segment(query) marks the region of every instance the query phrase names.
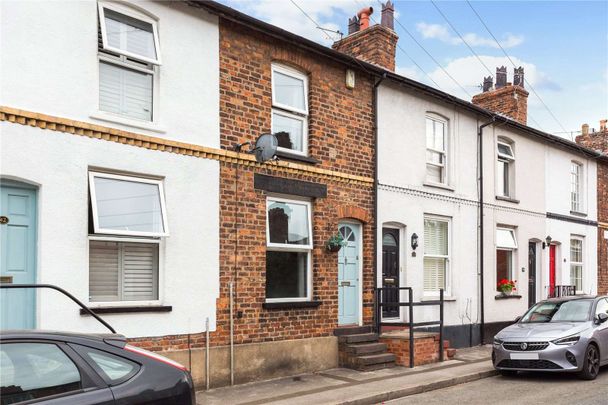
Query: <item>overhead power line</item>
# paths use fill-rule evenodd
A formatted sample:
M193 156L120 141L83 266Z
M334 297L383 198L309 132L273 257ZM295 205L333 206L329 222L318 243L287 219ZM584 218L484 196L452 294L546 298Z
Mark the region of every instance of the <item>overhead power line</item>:
M290 0L290 2L304 14L310 21L314 23L317 28L321 30L326 37L330 40L334 40L333 39L329 34L327 34L326 30L319 25L310 15L297 4L294 0Z
M472 5L469 0L466 0L467 3L482 24L486 30L494 40L503 53L515 68L517 67L511 58L507 53L500 43L489 28L480 15ZM543 105L555 121L561 128L564 132L568 132L555 115L540 96L529 82L524 75L524 81Z

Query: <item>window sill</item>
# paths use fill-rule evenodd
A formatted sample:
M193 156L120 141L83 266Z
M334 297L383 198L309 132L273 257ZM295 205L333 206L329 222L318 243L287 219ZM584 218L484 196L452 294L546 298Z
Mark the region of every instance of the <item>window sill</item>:
M448 185L439 183L425 181L423 184L423 186L428 187L437 188L453 192L456 190L454 188Z
M276 156L283 159L301 162L313 164L317 164L321 163L320 161L311 157L302 155L295 154L279 150L279 151L276 152Z
M319 307L322 303L322 301L298 301L294 302L266 302L261 305L265 309L288 309L309 308L314 308Z
M576 211L572 211L571 209L570 214L572 215L580 217L587 217L587 214L582 212Z
M502 295L500 294L495 296L495 300L512 299L520 299L523 297L520 295L513 294L511 295Z
M425 297L421 297L420 301L424 302L427 301L439 301L441 297L437 296L423 296ZM444 296L444 302L448 301L449 302L455 301L458 299L454 296Z
M521 203L520 202L520 200L514 198L503 196L495 196L496 200L509 202L517 204Z
M114 314L135 313L158 312L172 312L172 306L160 305L156 305L154 306L115 306L93 307L89 307L90 310L96 314ZM80 309L80 315L89 315L84 309Z
M158 133L165 134L166 130L153 122L135 120L120 116L109 113L99 111L92 114L89 117L96 120L129 126L135 128L142 129Z

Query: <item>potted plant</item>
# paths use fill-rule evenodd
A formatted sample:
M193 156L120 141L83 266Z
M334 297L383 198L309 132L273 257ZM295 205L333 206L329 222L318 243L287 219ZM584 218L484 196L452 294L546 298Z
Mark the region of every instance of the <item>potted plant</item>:
M500 291L503 296L510 295L514 291L516 291L516 281L504 279L502 279L497 283L497 287L498 291Z
M337 234L332 235L326 243L326 249L331 252L338 252L342 247L346 245L346 241L343 238L341 234L337 233Z

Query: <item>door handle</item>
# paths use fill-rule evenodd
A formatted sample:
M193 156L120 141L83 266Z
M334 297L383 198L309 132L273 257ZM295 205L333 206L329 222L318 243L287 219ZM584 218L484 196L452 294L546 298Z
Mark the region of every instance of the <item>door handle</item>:
M4 225L9 223L9 218L6 216L0 216L0 225Z

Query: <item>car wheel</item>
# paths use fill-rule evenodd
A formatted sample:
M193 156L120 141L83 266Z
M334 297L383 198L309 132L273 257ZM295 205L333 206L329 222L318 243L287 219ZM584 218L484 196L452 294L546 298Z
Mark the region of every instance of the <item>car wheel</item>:
M578 374L581 379L588 380L592 380L596 378L599 372L600 365L599 352L596 346L591 343L587 348L585 354L582 370Z
M499 372L502 376L507 377L513 377L517 376L517 373L519 373L515 370L499 370Z

